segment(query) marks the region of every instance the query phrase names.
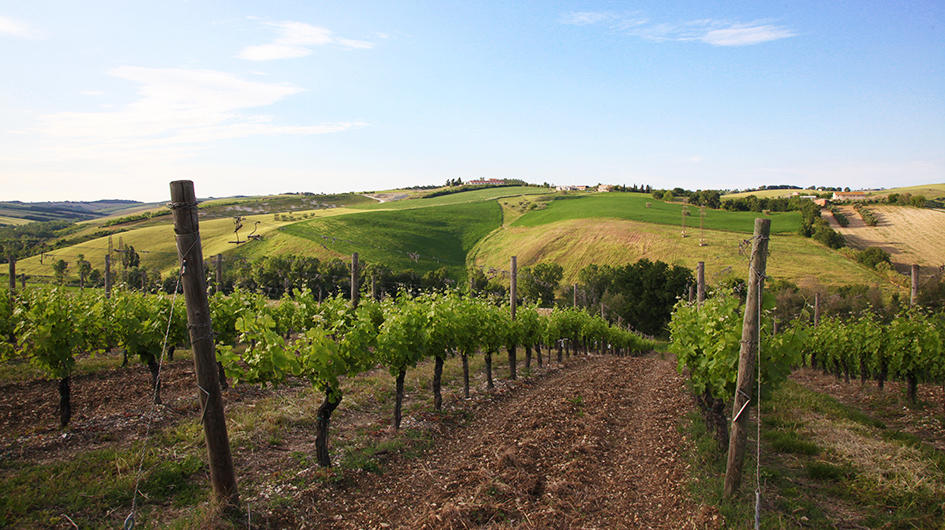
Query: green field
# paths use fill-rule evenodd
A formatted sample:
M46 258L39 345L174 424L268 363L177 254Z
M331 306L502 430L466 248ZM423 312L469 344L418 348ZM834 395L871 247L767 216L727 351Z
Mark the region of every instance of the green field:
M546 224L568 220L609 218L676 226L682 229L682 210L687 207L690 214L686 219L686 224L689 230L698 230L700 226L700 208L693 206L685 206L680 203L669 203L654 199L646 194L622 193L608 193L582 196L571 196L551 201L545 209L528 212L511 224L518 227L536 227ZM732 212L706 209L704 223L705 229L749 233L753 232L754 221L760 214L752 212ZM766 216L772 220L771 232L775 234L794 233L801 227L801 217L799 212L776 212Z
M410 199L381 203L356 194L337 195L355 206L324 208L308 201L326 196L288 196L209 201L200 208L209 215L201 220L201 234L205 258L218 254L230 257L255 258L288 254L314 256L323 260L358 253L363 261L386 265L395 271L414 270L420 274L446 266L452 278L463 279L468 265L507 270L511 256L517 256L520 267L547 261L562 264L566 284L575 280L579 270L590 263L620 265L645 258L694 268L697 261L705 262L711 278L719 279L726 275L747 276L739 245L750 236L757 213L705 210L704 230L700 230L700 208L690 206L683 238L682 204L656 200L644 194L623 193L563 194L539 187L510 187L478 190L425 199ZM804 285L887 284L878 274L811 240L793 235L801 223L798 211L767 214L772 223L770 275ZM176 244L169 215L120 227L129 230L113 236L113 242L134 245L145 267L165 273L177 266ZM18 272L39 276L52 276L52 262L61 258L72 264L80 252L97 268L102 270L108 239L101 238L48 253L41 265L39 256L18 261ZM240 240L254 230L264 238L237 246L230 207L245 212ZM274 206L279 210L252 214Z
M536 195L553 193L553 191L543 187L528 187L512 186L508 187L488 188L457 193L426 199L413 199L371 204L359 207L363 209L399 210L421 208L487 201L493 201L500 198L527 195Z
M357 251L361 260L384 264L396 271L412 269L421 274L444 266L449 269L453 278L465 277L466 255L478 241L500 226L501 210L497 202L490 200L406 210L363 212L301 222L285 226L269 243L280 247L281 252L313 254L320 257L345 256ZM254 257L270 254L270 247L248 245L238 250L240 255ZM416 261L410 257L411 253L420 257Z

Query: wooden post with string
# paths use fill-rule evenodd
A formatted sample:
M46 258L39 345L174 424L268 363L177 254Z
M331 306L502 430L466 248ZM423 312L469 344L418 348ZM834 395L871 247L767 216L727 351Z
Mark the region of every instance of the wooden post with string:
M111 295L112 282L111 263L111 257L110 252L105 257L105 269L104 280L105 298L109 299Z
M12 300L15 295L16 287L16 258L11 254L8 255L9 273L9 294Z
M766 264L771 220L760 218L755 220L754 234L751 254L748 289L743 322L743 331L741 340L735 397L733 407L733 417L724 487L724 496L730 498L734 496L741 484L747 438L751 396L760 335L760 308Z
M911 280L910 303L910 307L914 307L918 303L919 289L919 274L920 270L919 265L913 264L911 267Z
M217 375L215 348L211 326L206 281L203 271L203 258L198 220L197 203L193 181L170 182L171 202L178 253L181 267L181 280L186 303L188 325L193 351L199 398L202 410L202 421L208 453L211 484L217 501L234 506L239 502L235 476L225 420L221 389Z
M359 304L359 286L358 282L359 278L359 274L358 253L353 253L351 259L351 279L350 304L352 308L356 308Z
M223 258L222 254L217 254L215 258L215 281L215 293L223 293L223 268L222 266Z
M705 301L706 290L705 281L705 263L701 261L697 263L697 297L698 307L701 308Z
M511 270L510 277L510 306L511 320L515 321L516 317L517 303L517 256L512 256L510 266ZM511 380L517 379L517 361L516 344L508 345L509 375Z

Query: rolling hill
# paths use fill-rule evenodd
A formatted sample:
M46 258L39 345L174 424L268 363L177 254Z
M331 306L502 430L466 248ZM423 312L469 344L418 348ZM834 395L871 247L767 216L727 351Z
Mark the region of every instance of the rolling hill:
M270 197L246 197L205 201L201 206L201 233L205 257L223 253L224 257L251 259L278 254L298 254L328 259L358 253L364 261L382 263L396 270L412 269L419 273L446 267L452 277L462 280L468 267L508 270L511 255L518 256L520 268L549 260L563 265L566 283L575 280L580 269L590 263L617 265L646 258L694 268L697 261L705 261L710 281L746 276L747 257L743 255L743 242L750 237L756 213L706 210L703 218L699 208L658 201L642 193L558 193L542 187L509 187L478 190L421 199L416 192L389 192L374 198L352 194L332 196L290 194ZM772 235L769 275L803 285L881 284L896 289L888 278L854 262L849 251L835 251L795 234L801 222L797 212L771 213ZM139 253L144 266L166 272L177 267L177 256L170 216L129 220L111 227L113 244L133 245ZM17 272L39 277L52 275L51 260L62 259L72 263L80 253L100 269L108 248L108 237L100 237L18 262ZM89 230L98 230L113 217L89 221ZM241 216L242 228L234 234L235 215ZM243 244L251 231L263 238ZM934 250L928 260L937 259Z

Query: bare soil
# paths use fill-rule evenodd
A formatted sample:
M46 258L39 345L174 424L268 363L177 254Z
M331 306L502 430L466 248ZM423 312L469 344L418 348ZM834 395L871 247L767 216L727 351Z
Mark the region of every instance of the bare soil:
M280 490L284 503L253 505L252 528L313 528L336 529L374 528L445 529L473 528L570 529L673 529L703 527L707 510L687 500L685 453L689 444L679 428L693 405L673 362L654 358L580 357L540 376L503 384L469 404L457 398L452 409L467 409L469 421L441 422L429 431L436 435L429 448L418 454L400 452L390 455L380 473L346 470L329 474L315 467L303 468L292 484L273 478L294 451L312 452L312 431L286 432L283 444L233 450L241 491ZM126 444L144 434L150 398L146 368L141 365L74 378L75 415L71 427L61 432L56 422L57 390L52 380L0 385L0 450L2 457L34 462L67 459L69 455L110 444ZM164 373L164 402L154 418L156 428L199 416L190 362L169 363ZM273 391L242 385L225 392L228 412L272 396ZM332 426L333 434L360 420L355 413L340 414ZM418 411L406 419L418 424L437 419L427 411ZM286 396L298 394L299 388L285 388Z

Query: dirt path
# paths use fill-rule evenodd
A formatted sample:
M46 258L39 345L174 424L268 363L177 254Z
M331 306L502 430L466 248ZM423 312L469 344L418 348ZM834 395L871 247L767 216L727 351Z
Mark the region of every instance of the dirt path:
M557 529L676 529L690 527L695 509L685 498L685 465L681 452L686 441L676 428L691 406L682 381L670 362L654 359L600 357L524 385L482 411L470 424L456 428L419 458L390 461L384 475L362 474L351 483L317 484L300 494L305 514L298 505L275 517L288 527L338 529L373 528L434 529L484 528Z

